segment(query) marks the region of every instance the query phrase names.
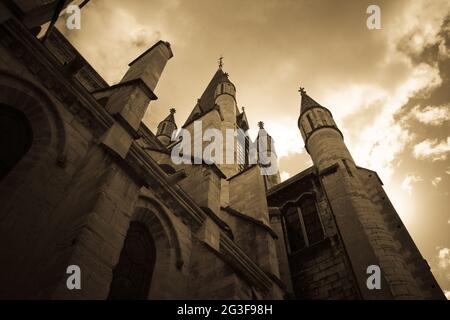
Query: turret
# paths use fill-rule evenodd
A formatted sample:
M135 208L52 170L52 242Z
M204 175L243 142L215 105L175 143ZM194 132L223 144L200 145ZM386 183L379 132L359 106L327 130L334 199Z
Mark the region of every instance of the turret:
M232 131L236 130L237 122L237 116L239 112L237 108L236 97L236 89L233 83L229 79L229 75L222 70L223 65L221 61L218 70L216 74L220 74L214 93L214 102L220 112L221 122L219 129L221 130L223 136L229 138L227 135L227 130ZM220 166L221 169L228 178L238 173L242 166L238 164L237 140L235 136L233 144L225 143L223 153L225 158L227 154L227 146L234 146L233 155L234 160L231 164L226 161Z
M258 125L259 129L257 138L255 142L256 143L258 164L260 165L261 169L261 173L263 174L265 183L266 189L269 189L276 184L280 183L280 176L278 168L278 161L275 149L274 141L272 137L268 134L264 127L264 123L259 120Z
M300 87L301 99L301 105L298 126L305 142L305 146L313 161L320 183L329 204L342 240L357 283L363 299L391 299L421 298L417 284L406 266L405 261L395 245L395 241L386 224L380 208L371 201L366 186L361 180L359 171L351 155L344 142L343 136L333 119L331 112L306 94L304 89ZM381 271L381 285L379 290L369 290L367 284L367 269L372 266L379 267ZM402 283L402 289L397 283Z
M219 57L219 68L216 74L219 75L214 95L214 99L217 100L222 95L227 95L231 97L233 99L235 103L235 108L233 109L236 109L236 89L233 83L229 80L228 75L228 73L224 73L223 70L223 57ZM236 117L236 112L235 115Z
M165 119L160 122L157 128L157 132L156 136L162 144L167 146L171 142L171 138L173 133L177 128L176 121L175 123L174 115L176 111L174 108L170 108L170 113Z
M353 163L353 160L343 141L343 136L336 124L330 111L324 107L307 95L305 90L302 87L299 91L301 94L301 103L300 114L298 124L301 134L305 143L305 148L311 156L315 165L321 170L332 164L336 158L345 159ZM324 152L325 144L328 152Z
M201 127L204 133L208 129L213 129L220 130L223 138L227 137L227 132L235 132L237 124L237 118L240 114L236 102L236 90L234 84L230 81L227 73L223 71L223 64L220 59L219 67L203 93L197 102L191 113L183 126L186 129L194 136L194 122L201 120ZM242 165L237 164L236 141L236 135L230 139L235 139L232 144L223 143L223 160L218 166L228 178L238 173ZM227 151L227 146L234 146L234 150ZM210 143L203 141L203 149ZM233 159L228 158L231 161L227 161L227 155L233 155ZM193 146L191 150L195 150Z

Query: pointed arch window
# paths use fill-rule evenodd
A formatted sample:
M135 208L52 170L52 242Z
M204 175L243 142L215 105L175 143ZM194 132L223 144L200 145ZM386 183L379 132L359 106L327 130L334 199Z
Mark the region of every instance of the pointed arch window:
M324 233L322 224L319 213L317 209L315 198L313 195L307 195L302 197L296 202L288 205L284 212L284 220L287 243L290 254L300 250L301 250L314 244L324 239Z

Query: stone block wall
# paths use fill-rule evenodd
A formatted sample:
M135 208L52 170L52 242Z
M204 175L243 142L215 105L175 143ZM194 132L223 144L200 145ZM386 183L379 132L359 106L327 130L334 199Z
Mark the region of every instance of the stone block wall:
M211 167L205 164L201 164L197 165L181 165L176 167L183 168L188 176L179 182L180 187L184 189L196 202L200 207L207 208L214 212L217 216L221 216L220 209L221 178L218 173L218 172Z
M3 43L0 47L1 54L0 91L0 98L4 104L9 105L21 111L31 124L33 135L32 145L29 151L5 178L0 183L0 210L1 214L0 225L3 243L9 243L13 245L1 247L3 257L9 258L0 264L3 287L1 294L9 297L22 296L48 295L49 286L52 281L52 271L46 262L53 260L52 252L56 246L63 245L55 240L62 234L60 224L68 214L67 209L61 210L61 204L70 192L70 186L73 182L77 173L93 143L94 135L89 127L72 114L66 105L54 96L52 90L48 88L32 73L38 71L32 62L26 66L16 55L16 51L9 49L11 44ZM7 42L7 37L1 37Z
M430 299L444 299L443 293L432 274L429 266L427 262L423 257L415 244L401 219L388 197L382 186L382 183L376 172L363 168L358 168L358 173L365 186L367 186L368 194L372 201L379 209L382 214L384 223L394 239L396 248L403 258L407 267L412 275L425 298Z
M263 176L261 174L259 165L255 165L229 179L229 206L269 226L268 209Z
M288 186L269 196L268 201L273 215L272 222L273 227L281 236L278 242L279 262L281 277L288 286L289 297L299 299L356 299L360 297L352 270L331 209L325 194L321 188L317 175L307 175ZM315 194L316 205L324 233L324 240L295 252L288 251L286 242L288 238L284 224L283 211L283 206L291 201L296 201L303 193ZM283 279L290 277L289 282Z

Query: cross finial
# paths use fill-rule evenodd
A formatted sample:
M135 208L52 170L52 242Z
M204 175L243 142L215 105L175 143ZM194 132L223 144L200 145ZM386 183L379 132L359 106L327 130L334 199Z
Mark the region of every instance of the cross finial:
M245 107L244 106L240 107L242 108L242 112L245 112Z
M177 111L176 110L175 108L170 108L170 110L169 110L171 114L173 114Z
M298 92L302 93L300 94L302 95L306 94L306 89L305 91L304 87L300 87L298 91Z
M264 122L260 121L258 122L258 126L260 129L264 129Z
M221 55L218 60L220 70L221 68L222 70L223 64L223 56Z

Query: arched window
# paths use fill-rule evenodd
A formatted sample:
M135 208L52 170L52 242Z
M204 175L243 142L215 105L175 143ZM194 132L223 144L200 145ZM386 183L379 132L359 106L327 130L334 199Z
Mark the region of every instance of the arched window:
M156 254L155 245L153 240L145 225L139 222L132 221L130 225L118 263L115 268L113 274L113 279L110 288L109 299L147 299L151 283L153 271L156 259Z
M315 199L312 195L303 196L298 202L287 207L284 212L284 221L286 229L289 251L292 253L314 244L320 241L324 238L324 234L322 225L316 205Z
M30 149L33 137L32 130L29 121L22 112L14 108L0 104L0 180L4 178L11 170L22 158L27 152Z

